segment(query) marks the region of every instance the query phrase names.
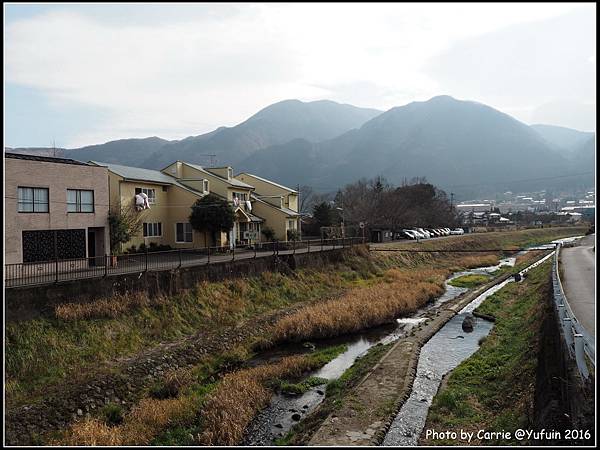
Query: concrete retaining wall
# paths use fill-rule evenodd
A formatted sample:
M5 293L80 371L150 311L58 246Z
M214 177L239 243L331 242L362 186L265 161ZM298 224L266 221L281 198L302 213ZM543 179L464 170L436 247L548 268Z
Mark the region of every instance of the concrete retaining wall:
M192 288L197 283L203 281L216 281L232 278L241 278L256 275L266 271L289 272L302 267L321 267L341 260L345 252L352 251L349 249L337 249L323 252L273 256L249 259L162 271L152 271L90 279L76 280L49 285L5 289L5 312L7 321L27 320L38 317L51 317L57 304L75 302L87 302L120 294L146 292L150 297L175 294L183 290Z

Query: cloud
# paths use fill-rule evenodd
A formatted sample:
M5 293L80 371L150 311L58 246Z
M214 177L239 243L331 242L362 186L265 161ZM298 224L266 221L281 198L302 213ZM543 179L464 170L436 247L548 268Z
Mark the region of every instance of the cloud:
M179 138L208 131L222 125L235 125L268 104L287 98L298 98L305 101L323 98L385 109L415 100L424 100L441 92L481 101L476 88L462 92L465 84L455 84L451 74L425 70L428 61L444 51L460 40L476 39L483 33L511 24L558 16L572 9L571 5L441 4L349 4L141 5L60 5L44 7L41 12L7 22L5 33L5 74L7 82L40 90L55 107L70 105L103 111L103 120L92 123L86 130L75 130L69 146L90 144L122 137L157 135L166 138ZM484 81L475 79L478 87Z

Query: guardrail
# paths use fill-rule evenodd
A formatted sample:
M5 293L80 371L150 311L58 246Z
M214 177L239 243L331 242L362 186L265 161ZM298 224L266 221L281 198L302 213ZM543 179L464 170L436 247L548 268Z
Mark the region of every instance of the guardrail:
M363 238L337 238L280 242L276 241L233 247L226 246L208 247L193 249L180 249L164 251L147 251L143 253L116 255L107 255L89 258L66 259L29 263L7 264L4 268L5 288L11 288L35 285L43 285L88 278L99 278L130 273L153 271L171 270L180 268L222 263L247 259L288 254L321 252L350 247L363 242Z
M554 255L554 263L552 272L554 305L557 311L559 323L563 331L563 335L571 358L575 359L578 368L581 376L585 379L589 379L589 372L586 360L586 354L594 368L595 366L595 346L594 339L578 321L569 304L561 282L559 270L559 254L561 245L557 243Z

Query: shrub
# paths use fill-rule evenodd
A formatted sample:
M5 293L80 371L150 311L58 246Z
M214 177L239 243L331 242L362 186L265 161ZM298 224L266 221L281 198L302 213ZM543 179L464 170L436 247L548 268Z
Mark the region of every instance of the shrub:
M101 414L104 418L107 425L113 426L120 425L123 421L123 410L121 405L114 403L112 403L105 406L101 409Z
M275 237L275 232L272 228L265 226L264 228L263 226L261 232L267 241L270 241L268 242L274 241Z

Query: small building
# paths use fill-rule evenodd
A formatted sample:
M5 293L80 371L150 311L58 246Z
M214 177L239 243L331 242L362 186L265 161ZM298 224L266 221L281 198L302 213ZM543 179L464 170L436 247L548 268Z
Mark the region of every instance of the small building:
M371 242L379 243L391 241L393 237L393 233L390 229L386 229L374 228L370 230L371 240Z
M109 201L108 175L106 168L69 159L9 153L4 153L5 172L5 224L4 243L6 264L40 262L69 259L103 257L109 250L109 227L108 223ZM96 263L94 258L90 263Z

